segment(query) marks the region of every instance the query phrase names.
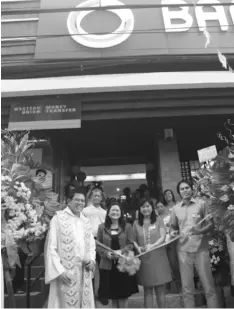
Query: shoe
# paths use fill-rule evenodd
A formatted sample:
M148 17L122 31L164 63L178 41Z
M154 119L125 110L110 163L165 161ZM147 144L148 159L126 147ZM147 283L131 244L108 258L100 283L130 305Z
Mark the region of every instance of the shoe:
M109 302L110 301L106 298L103 298L99 297L99 300L102 305L107 306Z

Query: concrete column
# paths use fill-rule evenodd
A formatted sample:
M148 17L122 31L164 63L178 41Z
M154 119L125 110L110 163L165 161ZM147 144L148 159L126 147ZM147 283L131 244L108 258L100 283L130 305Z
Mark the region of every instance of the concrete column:
M173 139L167 139L160 138L158 141L159 166L159 171L160 169L162 187L163 191L166 189L171 189L174 193L176 197L177 200L179 200L179 197L176 191L176 187L177 183L181 180L181 173L179 156L178 149L177 141L175 137L171 138Z

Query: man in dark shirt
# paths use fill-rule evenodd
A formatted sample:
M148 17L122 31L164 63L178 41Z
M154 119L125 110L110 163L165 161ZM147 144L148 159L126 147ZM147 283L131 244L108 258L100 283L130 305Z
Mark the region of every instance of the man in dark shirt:
M172 208L171 217L171 236L175 236L178 231L181 237L177 245L177 249L180 267L180 271L182 283L183 294L185 307L194 309L195 305L194 294L195 296L194 277L194 266L195 266L205 292L208 308L219 308L219 305L211 269L209 253L209 246L207 233L213 228L212 221L207 217L208 213L208 208L205 202L201 199L193 198L193 191L191 185L186 181L180 181L177 186L177 191L183 200ZM199 221L206 217L208 218L202 224L195 226Z

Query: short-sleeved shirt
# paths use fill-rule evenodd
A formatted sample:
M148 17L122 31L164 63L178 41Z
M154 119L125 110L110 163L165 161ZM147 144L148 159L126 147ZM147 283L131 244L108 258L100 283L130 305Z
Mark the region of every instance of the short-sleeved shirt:
M83 214L87 217L89 218L92 228L93 236L97 238L97 234L99 225L105 222L106 215L106 211L102 208L100 206L96 207L93 205L89 205L83 209Z
M179 230L180 235L186 234L189 229L190 228L195 225L205 217L209 213L209 209L204 200L197 198L192 198L189 204L187 205L182 201L176 205L172 208L171 217L171 227L174 229ZM184 242L178 241L177 248L178 251L191 252L196 252L206 250L208 250L209 245L208 242L211 239L205 233L200 235L193 235L189 236L188 240ZM200 227L204 226L202 223ZM183 240L183 237L180 239Z

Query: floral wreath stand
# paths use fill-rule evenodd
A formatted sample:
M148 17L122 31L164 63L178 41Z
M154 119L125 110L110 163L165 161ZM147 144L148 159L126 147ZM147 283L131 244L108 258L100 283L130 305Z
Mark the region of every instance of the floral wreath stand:
M26 275L26 298L27 308L30 301L30 291L31 267L36 258L40 256L43 253L44 249L45 238L38 240L33 243L29 243L27 244L23 243L22 242L20 247L28 256L26 260L25 266L27 270ZM8 307L11 308L16 308L16 303L13 286L12 281L11 271L12 269L9 263L6 247L1 250L1 254L3 267L4 280L5 279L8 296Z
M9 308L16 308L16 304L13 287L12 283L11 272L11 268L9 264L7 255L6 250L5 248L1 250L1 254L3 267L3 275L5 279L8 296ZM2 282L2 283L4 287L4 282ZM4 298L4 295L1 296Z

